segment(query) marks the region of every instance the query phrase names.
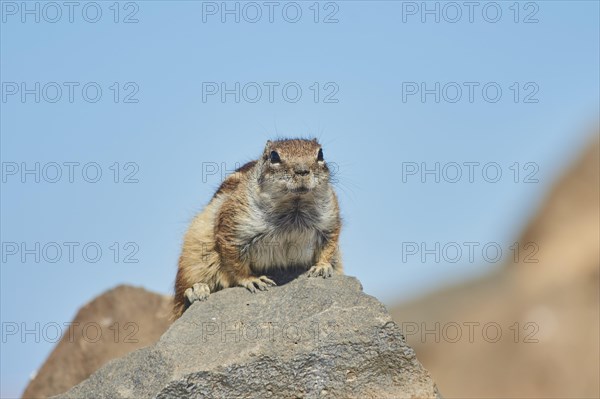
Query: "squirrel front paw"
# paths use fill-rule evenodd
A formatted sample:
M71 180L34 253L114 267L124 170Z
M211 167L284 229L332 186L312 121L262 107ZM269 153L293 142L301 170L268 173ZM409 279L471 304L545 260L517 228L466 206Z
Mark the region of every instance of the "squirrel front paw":
M317 277L322 276L323 278L327 278L332 276L333 274L333 268L331 264L329 263L322 263L314 266L310 268L306 275L309 277Z
M238 285L247 288L250 292L255 293L257 288L262 291L266 291L270 286L274 286L278 285L275 282L263 275L259 277L249 277L238 280Z
M207 299L210 294L210 290L208 285L204 283L196 283L191 287L186 289L184 293L184 297L186 298L190 305L196 301L202 301Z

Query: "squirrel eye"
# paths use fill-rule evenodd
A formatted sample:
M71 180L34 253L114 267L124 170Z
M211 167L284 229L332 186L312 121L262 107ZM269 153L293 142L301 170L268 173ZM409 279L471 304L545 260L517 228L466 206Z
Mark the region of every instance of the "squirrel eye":
M276 163L281 163L281 160L279 154L275 151L271 151L270 155L270 159L271 163L275 164Z
M317 161L321 162L324 161L324 158L322 149L319 149L318 155L317 157Z

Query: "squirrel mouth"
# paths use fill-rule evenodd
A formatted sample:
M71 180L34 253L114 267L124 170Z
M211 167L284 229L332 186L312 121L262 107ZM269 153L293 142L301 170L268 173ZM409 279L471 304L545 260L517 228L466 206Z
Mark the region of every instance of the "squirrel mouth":
M295 194L304 194L309 192L311 190L307 187L303 186L295 188L291 189L290 188L290 192L294 193Z

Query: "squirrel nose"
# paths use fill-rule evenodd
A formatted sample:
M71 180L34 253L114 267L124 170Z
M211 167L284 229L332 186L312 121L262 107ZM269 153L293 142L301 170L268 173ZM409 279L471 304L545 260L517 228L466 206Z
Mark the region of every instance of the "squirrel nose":
M307 169L301 168L303 169L297 169L295 170L295 174L301 176L305 176L309 174L311 172Z

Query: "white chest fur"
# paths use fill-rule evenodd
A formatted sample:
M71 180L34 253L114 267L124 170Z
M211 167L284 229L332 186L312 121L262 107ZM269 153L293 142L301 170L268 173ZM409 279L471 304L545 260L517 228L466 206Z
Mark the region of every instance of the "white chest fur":
M238 236L242 241L240 245L241 255L247 259L254 270L258 272L276 268L286 268L297 267L308 268L314 265L326 240L324 232L331 231L337 220L331 193L327 191L319 197L307 197L302 200L293 200L273 206L269 196L264 197L249 195L250 211L246 213L238 225Z
M253 269L258 271L276 268L303 267L307 268L313 265L316 258L316 253L319 249L320 243L319 235L316 229L304 228L288 228L286 229L276 229L261 236L250 243L247 247L247 255Z

